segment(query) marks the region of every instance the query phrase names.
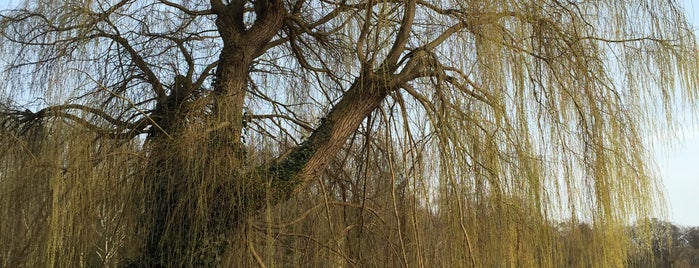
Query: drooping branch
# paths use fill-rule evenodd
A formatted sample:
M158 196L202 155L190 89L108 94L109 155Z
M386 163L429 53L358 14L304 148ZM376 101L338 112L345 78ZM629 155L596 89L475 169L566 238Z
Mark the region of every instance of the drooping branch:
M143 133L147 133L148 119L144 118L129 122L120 120L113 117L108 114L103 110L79 104L67 104L46 107L36 112L26 109L22 111L18 110L10 110L0 111L0 116L4 117L3 124L8 124L17 127L22 131L51 118L60 118L67 119L80 125L102 136L112 139L129 139ZM111 125L113 127L102 127L82 117L70 112L70 110L76 110L88 113L99 117Z

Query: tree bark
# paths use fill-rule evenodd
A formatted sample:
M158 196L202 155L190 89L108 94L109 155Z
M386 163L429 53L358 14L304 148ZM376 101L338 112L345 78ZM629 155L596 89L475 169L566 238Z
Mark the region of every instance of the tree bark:
M212 109L207 125L216 126L228 123L225 128L218 128L197 141L196 149L203 150L201 160L177 152L187 151L184 132L187 127L187 111L181 109L184 98L167 98L171 103L159 104L156 113L163 132L151 136L149 141L152 151L144 183L146 195L142 233L145 237L143 253L131 266L142 267L163 267L176 265L215 266L229 244L228 239L244 219L265 206L268 202L274 204L288 199L298 187L320 173L367 116L378 107L392 89L377 79L361 76L355 81L308 139L290 153L268 164L250 169L244 168L245 148L241 141L244 105L249 79L248 72L256 55L260 55L273 36L282 28L285 11L281 1L258 1L266 7L257 10L257 21L247 30L243 24L240 12L244 1L232 1L228 6L212 1L213 11L219 16L216 22L224 44L215 75ZM199 198L201 191L207 192L204 198Z

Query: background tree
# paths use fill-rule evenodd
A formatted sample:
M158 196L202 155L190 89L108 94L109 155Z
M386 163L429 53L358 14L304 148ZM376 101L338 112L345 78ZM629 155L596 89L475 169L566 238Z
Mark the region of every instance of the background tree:
M630 228L631 234L635 246L636 252L630 255L631 259L629 262L631 267L676 267L686 246L686 242L681 238L682 234L681 229L671 223L653 218L639 221Z
M398 266L561 266L563 262L550 221L564 217L589 221L596 235L584 242L599 249L585 262L591 266L614 267L624 265L629 241L621 230L631 217L643 217L656 208L657 184L649 168L643 139L650 122L659 127L672 127L671 112L677 101L695 104L699 79L696 41L676 2L640 1L303 1L270 0L150 1L37 1L28 1L19 9L2 12L2 46L8 65L3 93L0 172L2 241L0 260L7 266L131 265L136 266L281 264L351 266L381 266L388 262ZM664 112L668 117L659 124L656 114Z
M687 253L682 257L687 264L687 266L699 266L699 227L695 226L693 227L688 227L682 228L682 241L684 241L686 248L683 250Z

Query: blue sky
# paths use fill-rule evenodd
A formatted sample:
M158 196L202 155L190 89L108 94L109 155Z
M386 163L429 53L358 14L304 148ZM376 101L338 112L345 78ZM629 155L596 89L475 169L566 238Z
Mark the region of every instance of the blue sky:
M680 139L672 146L666 147L660 146L655 149L655 159L658 165L659 171L664 183L666 195L670 205L669 216L669 220L679 225L692 226L699 226L699 131L697 125L690 123L695 121L687 120L680 129L681 132L676 134ZM682 0L681 3L684 7L687 13L688 19L692 21L695 29L699 29L699 1L693 0ZM656 137L659 139L668 139L667 135L664 137ZM695 34L699 34L699 31L695 30Z
M663 146L668 142L661 142L655 147L654 156L659 171L664 183L665 192L669 202L669 220L677 224L688 226L699 226L699 126L687 123L681 127L681 132L675 135L682 138L671 146ZM693 0L680 0L695 28L699 29L699 1ZM16 0L0 0L0 9L15 6L22 1ZM662 137L654 137L658 139L667 139L667 134ZM699 34L699 30L694 33Z
M663 179L666 193L669 203L670 209L669 220L677 224L688 226L699 226L699 134L696 129L696 126L685 126L684 130L684 137L675 146L668 148L658 148L655 156L661 176Z

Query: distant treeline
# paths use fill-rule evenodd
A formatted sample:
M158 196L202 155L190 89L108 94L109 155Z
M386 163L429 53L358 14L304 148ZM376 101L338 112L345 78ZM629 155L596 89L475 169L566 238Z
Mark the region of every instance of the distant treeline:
M691 267L699 267L699 227L695 226L689 227L677 225L670 222L654 219L644 221L640 221L630 228L632 240L634 244L635 251L629 254L629 261L630 267L672 267L676 268ZM648 249L653 254L648 254Z

